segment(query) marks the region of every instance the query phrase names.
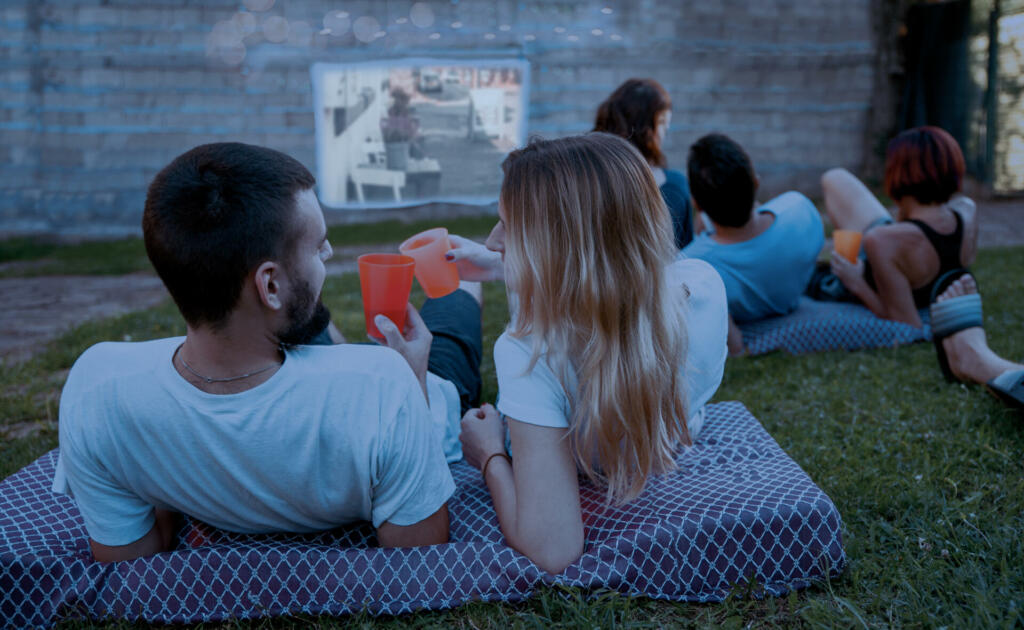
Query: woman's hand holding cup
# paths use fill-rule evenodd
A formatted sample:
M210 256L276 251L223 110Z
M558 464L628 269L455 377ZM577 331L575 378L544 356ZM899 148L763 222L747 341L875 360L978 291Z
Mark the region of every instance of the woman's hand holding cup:
M446 259L455 263L461 280L478 282L504 280L503 260L500 253L487 249L484 245L457 235L449 234L448 238L453 248L446 254Z

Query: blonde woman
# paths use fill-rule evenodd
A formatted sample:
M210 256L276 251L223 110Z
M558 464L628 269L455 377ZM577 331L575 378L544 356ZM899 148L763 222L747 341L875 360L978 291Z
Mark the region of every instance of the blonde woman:
M651 476L672 471L677 447L693 443L703 422L703 407L719 386L726 357L727 309L723 282L710 266L699 260L677 260L670 217L649 167L637 150L616 135L594 134L533 143L510 154L503 164L504 177L499 206L500 219L483 247L458 237L452 255L465 279L505 279L512 306L511 323L495 344L494 355L499 387L497 409L488 404L464 414L461 438L466 459L483 471L506 542L549 572L558 573L580 556L585 544L577 474L606 487L609 500L618 504L636 498ZM505 453L505 433L499 413L507 419L512 457Z

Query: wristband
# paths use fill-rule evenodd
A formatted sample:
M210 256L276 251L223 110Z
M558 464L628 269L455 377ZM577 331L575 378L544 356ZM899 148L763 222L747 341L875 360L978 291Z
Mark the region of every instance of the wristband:
M484 465L482 466L481 473L483 478L486 484L486 471L491 461L496 457L502 457L508 461L511 467L512 463L512 458L504 452L499 452L491 455L486 459Z

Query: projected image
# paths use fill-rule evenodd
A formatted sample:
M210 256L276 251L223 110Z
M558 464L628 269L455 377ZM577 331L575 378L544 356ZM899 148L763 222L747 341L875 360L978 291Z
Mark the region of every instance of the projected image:
M517 60L468 63L458 61L408 60L377 64L317 64L313 69L318 161L317 166L321 203L333 208L412 205L432 201L487 203L496 200L501 182L500 163L506 154L525 140L527 63Z

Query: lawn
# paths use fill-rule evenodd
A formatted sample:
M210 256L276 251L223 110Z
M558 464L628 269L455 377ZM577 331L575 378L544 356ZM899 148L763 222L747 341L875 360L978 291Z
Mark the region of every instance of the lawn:
M979 387L945 384L930 344L854 353L837 352L798 357L779 354L730 360L716 400L740 400L757 416L772 436L833 499L843 517L849 566L839 578L786 597L756 601L737 596L719 605L680 604L629 598L615 594L549 589L518 605L474 604L445 612L376 619L364 615L343 619L293 617L272 622L272 627L508 627L806 626L877 627L1020 627L1024 619L1024 418L1000 405ZM0 366L0 430L9 437L0 444L0 477L5 477L57 445L56 416L59 390L67 370L81 350L100 340L139 340L183 333L184 326L170 303L145 311L77 327L25 364ZM974 269L985 297L986 325L992 347L1011 358L1024 359L1024 298L1019 273L1024 267L1024 247L983 250ZM363 339L363 324L356 276L330 277L323 293L342 331L352 340ZM484 397L493 400L497 390L489 351L507 318L503 287L486 287ZM60 247L35 256L60 261Z

